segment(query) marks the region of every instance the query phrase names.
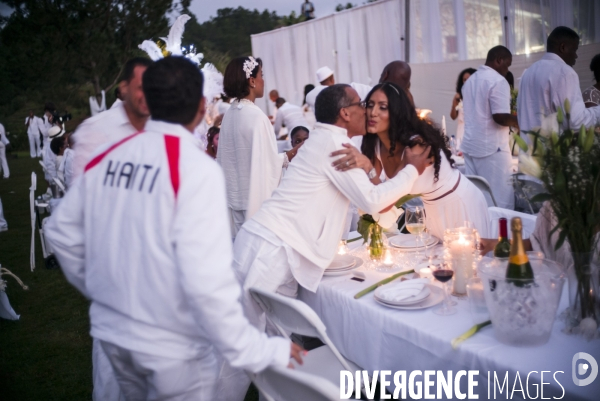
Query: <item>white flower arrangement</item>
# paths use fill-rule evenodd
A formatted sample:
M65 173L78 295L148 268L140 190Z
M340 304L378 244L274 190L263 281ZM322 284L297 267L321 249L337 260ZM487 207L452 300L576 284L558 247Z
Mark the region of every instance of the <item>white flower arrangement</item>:
M246 79L249 79L252 75L253 70L255 69L258 64L254 57L250 56L249 55L248 60L245 61L243 65L243 69L246 75Z

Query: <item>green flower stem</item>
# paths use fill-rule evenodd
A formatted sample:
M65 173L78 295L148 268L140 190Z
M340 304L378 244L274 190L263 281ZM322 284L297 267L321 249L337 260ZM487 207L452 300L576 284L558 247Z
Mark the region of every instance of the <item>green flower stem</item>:
M453 349L457 349L460 344L475 334L480 330L485 327L492 324L490 323L493 323L489 320L482 323L478 324L477 324L472 327L466 332L460 336L456 338L453 339L451 343Z
M357 241L363 239L363 238L364 237L360 236L359 237L351 239L346 240L346 243L349 243Z
M414 272L413 268L411 270L398 273L391 276L372 285L356 294L353 298L358 299L367 294L373 291L379 287L388 283L402 276L407 274L414 273Z

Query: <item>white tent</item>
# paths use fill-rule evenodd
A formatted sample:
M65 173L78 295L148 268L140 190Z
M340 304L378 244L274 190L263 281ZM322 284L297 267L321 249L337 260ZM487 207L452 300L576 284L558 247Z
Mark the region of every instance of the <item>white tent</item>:
M514 54L511 70L517 80L526 68L541 57L547 35L556 26L565 25L577 30L583 38L575 68L580 77L582 89L593 83L589 63L594 54L600 53L600 1L524 0L381 0L303 23L251 36L254 57L262 57L266 86L266 92L275 89L290 102L299 105L303 102L303 89L306 84L316 84L315 72L319 67L327 65L335 72L336 81L342 83L357 82L370 85L376 84L384 66L392 60L407 60L412 66L412 92L418 107L432 109L432 119L440 123L442 115L449 113L458 73L464 68L481 66L489 48L501 44L507 46ZM266 97L257 100L257 104L267 112L271 112ZM454 132L454 124L447 117L449 134Z

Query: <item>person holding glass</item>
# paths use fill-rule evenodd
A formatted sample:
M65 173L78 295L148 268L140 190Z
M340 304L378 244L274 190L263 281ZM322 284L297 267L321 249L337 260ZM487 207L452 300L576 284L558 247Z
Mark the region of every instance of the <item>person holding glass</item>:
M427 228L430 233L438 238L443 238L444 229L462 226L465 221L471 221L481 236L488 235L489 223L488 209L483 193L454 167L454 163L448 144L448 140L439 129L425 120L419 119L414 107L405 92L393 83L383 83L375 86L367 96L366 100L367 112L367 132L362 141L362 155L355 149L349 147L333 153L334 156L343 154L347 155L333 163L342 170L352 168L359 159L366 156L373 164L376 178L372 182L383 182L393 177L398 170L405 162L403 157L405 149L416 144L431 146L431 155L434 161L415 182L410 193L421 195L427 217ZM385 215L399 216L397 209L393 208L388 212L378 217L380 225L390 226L395 223L395 218L389 219ZM347 160L351 167L344 166Z

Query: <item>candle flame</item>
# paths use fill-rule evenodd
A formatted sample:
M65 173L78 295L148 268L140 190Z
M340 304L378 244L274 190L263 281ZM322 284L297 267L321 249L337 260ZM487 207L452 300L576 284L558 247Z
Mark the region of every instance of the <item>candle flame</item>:
M346 246L344 243L340 243L338 250L338 254L341 255L345 255L347 253Z
M384 264L389 265L393 264L393 261L391 253L389 249L386 249L384 259Z
M460 235L458 240L459 244L464 245L467 243L467 242L462 234Z

